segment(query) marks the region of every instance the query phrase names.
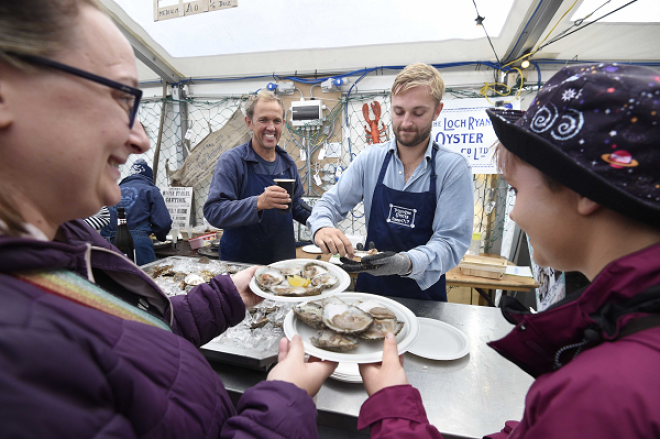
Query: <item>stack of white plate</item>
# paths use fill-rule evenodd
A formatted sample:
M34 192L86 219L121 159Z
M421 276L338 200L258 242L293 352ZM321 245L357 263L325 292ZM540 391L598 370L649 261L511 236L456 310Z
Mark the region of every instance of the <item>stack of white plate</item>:
M335 371L330 377L338 381L346 382L351 383L362 383L362 378L359 372L359 367L357 363L340 363Z

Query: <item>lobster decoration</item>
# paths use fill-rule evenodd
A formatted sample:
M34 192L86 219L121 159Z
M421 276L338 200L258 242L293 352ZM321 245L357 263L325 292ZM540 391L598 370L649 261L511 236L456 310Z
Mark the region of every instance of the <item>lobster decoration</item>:
M381 134L385 134L385 125L380 121L381 111L381 106L378 101L374 101L371 105L374 115L374 120L370 119L369 105L366 103L363 105L362 110L365 120L370 127L365 126L367 144L376 144L381 143ZM383 128L379 130L379 121Z

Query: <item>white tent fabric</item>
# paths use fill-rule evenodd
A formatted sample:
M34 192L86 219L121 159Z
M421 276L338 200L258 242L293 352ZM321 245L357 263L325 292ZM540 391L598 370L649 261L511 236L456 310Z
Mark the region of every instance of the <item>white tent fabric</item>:
M531 60L543 60L539 67L554 69L570 60L644 62L660 65L660 3L655 0L639 0L593 24L588 23L626 4L631 0L506 0L490 1L410 0L403 2L392 0L337 0L333 2L302 0L239 0L239 7L155 22L153 18L154 3L149 0L101 0L116 21L181 78L244 77L259 75L291 75L328 74L382 66L402 66L419 61L434 64L490 62L502 62L526 41L534 48L553 29L550 39L566 30L581 29L531 56ZM146 64L140 65L140 81L161 79ZM475 25L475 2L492 41L494 53L482 28ZM461 68L466 71L474 71L474 63ZM586 18L579 27L575 25L577 19Z

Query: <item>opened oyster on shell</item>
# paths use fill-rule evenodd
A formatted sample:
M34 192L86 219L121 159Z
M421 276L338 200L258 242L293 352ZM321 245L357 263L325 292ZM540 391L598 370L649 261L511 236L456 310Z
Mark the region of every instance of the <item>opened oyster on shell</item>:
M404 327L404 322L398 321L395 313L377 300L356 301L351 304L347 303L338 296L333 296L325 299L301 303L293 308L293 312L300 321L311 327L319 330L314 336L309 339L314 347L335 352L347 352L359 347L359 339L370 341L383 340L388 332L398 335Z
M275 266L264 266L259 268L255 274L255 281L259 289L265 292L284 297L309 297L319 295L325 290L333 287L339 284L339 278L329 272L327 268L320 264L312 262L303 265L292 262L288 264Z
M344 352L355 349L359 343L356 337L339 333L326 329L324 330L319 330L314 336L309 339L312 345L321 349L337 352Z

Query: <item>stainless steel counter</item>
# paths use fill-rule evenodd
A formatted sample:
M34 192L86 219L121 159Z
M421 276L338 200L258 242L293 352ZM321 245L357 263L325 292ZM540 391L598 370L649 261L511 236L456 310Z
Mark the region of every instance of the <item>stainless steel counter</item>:
M510 331L512 326L504 320L498 308L394 298L412 310L417 316L437 319L448 323L462 330L470 339L471 351L466 357L452 361L439 361L427 360L409 353L405 355L405 368L410 383L420 390L429 420L448 438L480 438L486 434L499 431L509 419L519 420L522 416L525 395L533 379L487 346L486 342L500 338ZM329 378L316 398L320 424L355 432L360 407L367 397L362 385L339 382ZM248 388L265 379L265 373L214 362L213 366L235 400Z

